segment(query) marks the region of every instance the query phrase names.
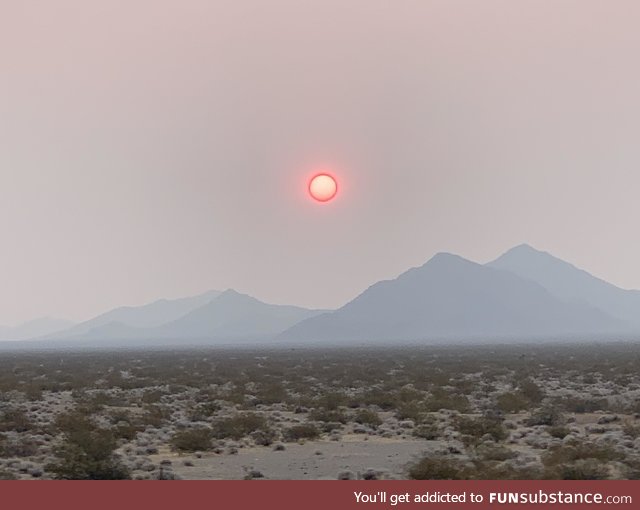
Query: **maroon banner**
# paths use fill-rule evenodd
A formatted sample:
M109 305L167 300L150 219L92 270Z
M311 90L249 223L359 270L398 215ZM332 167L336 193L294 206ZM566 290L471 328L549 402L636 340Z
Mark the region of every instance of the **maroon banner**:
M640 482L636 481L261 481L2 481L0 485L2 507L9 509L34 509L55 508L91 510L110 510L121 508L135 508L159 510L208 508L243 509L273 508L278 510L353 509L363 510L425 508L441 510L449 509L464 510L533 508L538 509L585 509L603 506L624 509L640 508Z

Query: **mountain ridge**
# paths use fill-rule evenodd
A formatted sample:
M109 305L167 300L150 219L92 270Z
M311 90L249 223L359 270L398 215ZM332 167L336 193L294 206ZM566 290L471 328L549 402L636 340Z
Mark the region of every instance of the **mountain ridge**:
M592 307L561 301L535 282L520 277L512 273L476 263L455 255L443 252L437 254L421 266L409 269L394 279L378 282L336 311L308 319L292 327L278 338L284 340L317 341L358 341L395 339L402 340L425 340L437 338L510 337L576 335L597 332L626 332L628 328L626 324Z

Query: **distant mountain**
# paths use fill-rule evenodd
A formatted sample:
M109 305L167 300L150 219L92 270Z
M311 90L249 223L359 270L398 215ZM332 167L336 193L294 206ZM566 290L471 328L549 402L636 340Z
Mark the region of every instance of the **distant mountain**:
M162 299L140 306L125 306L114 309L59 333L56 337L76 337L85 335L91 331L113 323L117 323L130 328L151 328L159 326L180 318L195 309L209 302L221 294L220 291L212 290L196 296L170 300Z
M16 327L0 327L0 341L9 340L23 340L31 338L50 334L70 328L74 323L70 321L45 317L32 320L24 323Z
M580 335L612 334L629 330L626 324L589 305L561 300L536 283L510 272L474 263L452 254L440 253L420 267L411 269L394 280L376 283L341 309L302 321L279 336L279 340L296 342L403 341L449 339L526 339Z
M523 244L508 251L497 259L487 264L487 266L508 271L538 283L552 294L564 300L586 303L603 311L611 316L640 326L640 291L622 289L592 275L585 271L546 252L536 250L529 245Z
M227 290L200 307L190 311L183 316L160 326L149 328L134 327L115 321L94 328L77 338L108 341L112 344L116 340L146 340L150 341L169 340L179 342L196 342L200 343L242 340L260 340L272 338L298 322L323 312L291 306L267 304L247 295L241 294L233 290Z

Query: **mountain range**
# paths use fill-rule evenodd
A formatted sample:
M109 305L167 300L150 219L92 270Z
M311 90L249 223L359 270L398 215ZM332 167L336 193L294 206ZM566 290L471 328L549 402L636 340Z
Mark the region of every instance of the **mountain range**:
M100 346L131 346L158 343L173 345L255 342L275 342L293 344L324 344L328 343L472 341L592 338L603 340L640 336L640 291L621 289L547 253L524 244L508 251L493 261L482 265L448 253L439 253L421 266L410 269L394 279L377 282L348 303L336 310L310 310L301 307L269 304L233 290L208 292L192 297L170 300L163 299L142 306L118 308L76 325L61 323L17 331L0 328L0 339L20 339L38 337L38 344L57 345L61 342Z
M32 320L21 324L15 327L0 326L0 341L11 340L24 340L66 330L72 326L73 322L65 320L45 317Z
M340 342L446 340L469 340L558 338L626 335L632 333L633 327L626 321L599 308L594 300L568 299L546 283L521 274L532 274L539 261L545 261L550 256L527 246L515 248L490 264L482 265L448 253L439 253L422 266L408 270L395 279L376 283L353 300L334 312L308 319L294 326L280 336L283 341L321 342L326 341ZM521 269L520 273L503 269L500 261L507 261ZM571 281L571 273L578 270L567 264L564 268L567 281Z

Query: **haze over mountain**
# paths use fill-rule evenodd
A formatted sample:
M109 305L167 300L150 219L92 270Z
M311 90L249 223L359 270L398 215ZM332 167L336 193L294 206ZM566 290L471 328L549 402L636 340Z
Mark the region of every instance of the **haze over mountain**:
M158 336L165 338L232 338L244 339L269 338L281 333L298 322L325 312L324 310L311 310L295 306L267 304L250 296L242 294L230 289L226 291L206 305L196 309L179 319L157 329Z
M145 327L132 325L132 314L126 314L129 323L115 320L105 323L101 319L100 324L84 332L60 337L67 339L90 340L104 344L113 345L122 341L134 342L139 340L184 343L196 342L201 343L226 341L261 340L272 338L300 321L323 312L293 306L268 304L230 289L221 293L213 294L211 300L188 311L176 319L171 319L160 325ZM188 302L192 304L203 299L200 295L198 299L190 298ZM136 315L137 324L141 323L141 317ZM181 300L180 306L185 306L185 300ZM172 306L171 310L175 312L177 308ZM151 315L144 318L150 319Z
M537 250L528 245L524 244L514 247L487 265L491 267L508 271L538 283L554 295L565 300L587 303L607 313L612 316L640 326L640 291L622 289L545 252Z
M71 327L74 323L71 321L46 317L43 317L26 322L15 327L0 326L0 341L9 340L22 340L45 335L65 330Z
M97 328L114 323L131 328L151 328L159 326L180 318L189 312L209 302L222 293L216 290L211 290L200 295L169 300L162 299L140 306L125 306L114 309L99 315L91 319L78 324L56 336L61 337L71 337L84 335Z
M550 337L609 335L628 332L629 325L588 304L564 301L553 295L537 283L507 271L475 263L451 254L439 253L421 267L411 269L393 280L378 282L340 309L301 322L279 336L279 340L304 342L391 341L454 339L531 339Z
M545 252L538 251L527 245L520 245L510 250L492 262L482 265L448 253L440 253L421 266L409 270L394 279L377 282L344 306L334 311L310 310L301 307L269 304L233 290L207 292L197 296L171 300L162 299L139 307L120 307L69 328L50 334L42 332L67 326L66 322L46 320L35 321L13 329L0 329L0 339L21 339L37 337L53 346L77 342L97 346L173 345L276 341L291 343L440 341L464 341L521 340L583 338L606 340L640 334L640 291L620 289Z

